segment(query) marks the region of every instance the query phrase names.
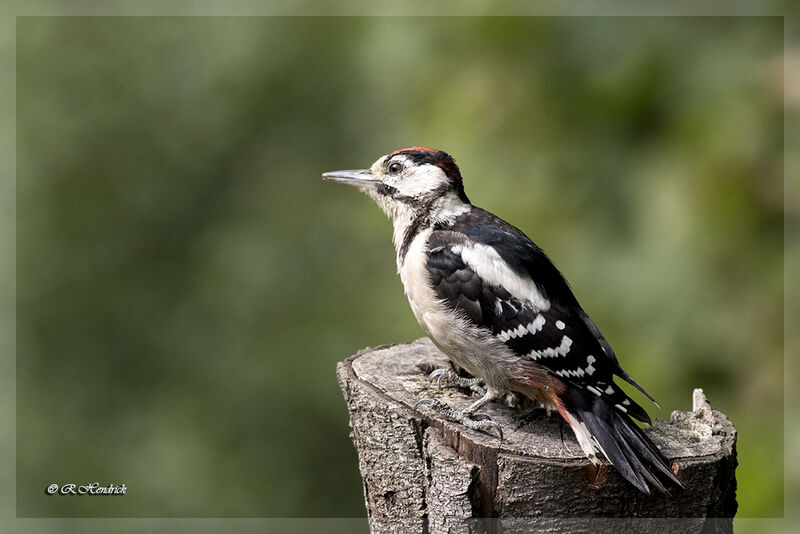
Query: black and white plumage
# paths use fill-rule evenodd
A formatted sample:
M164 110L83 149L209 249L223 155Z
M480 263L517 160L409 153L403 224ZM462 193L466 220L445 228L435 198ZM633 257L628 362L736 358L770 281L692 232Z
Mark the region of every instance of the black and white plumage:
M415 316L429 337L454 363L486 383L485 394L462 413L449 415L473 428L489 430L493 423L470 418L484 404L512 390L528 395L560 413L571 426L583 451L595 463L600 452L635 486L646 494L655 489L664 493L669 485L684 487L673 472L667 459L630 418L649 423L648 414L613 382L614 375L624 379L654 400L619 364L612 348L579 304L562 275L537 245L518 229L494 215L471 204L465 194L460 172L452 157L442 151L416 146L380 157L369 169L324 173L324 179L354 185L374 199L393 221L398 270Z

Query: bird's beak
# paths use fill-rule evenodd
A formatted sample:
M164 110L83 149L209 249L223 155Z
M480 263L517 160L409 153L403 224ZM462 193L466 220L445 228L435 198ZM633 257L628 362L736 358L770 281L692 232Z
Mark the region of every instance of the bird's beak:
M361 169L359 170L344 170L328 172L322 174L323 180L350 185L366 190L375 189L380 182L374 178L370 169Z

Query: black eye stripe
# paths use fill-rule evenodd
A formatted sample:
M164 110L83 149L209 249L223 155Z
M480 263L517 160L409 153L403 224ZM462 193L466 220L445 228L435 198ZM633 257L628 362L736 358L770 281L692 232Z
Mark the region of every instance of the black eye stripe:
M383 183L379 183L377 187L377 192L382 195L389 197L401 202L408 204L413 204L417 202L417 197L414 197L401 194L398 189L389 185Z
M379 183L377 187L377 192L383 195L392 197L398 194L398 190L393 187L383 183Z

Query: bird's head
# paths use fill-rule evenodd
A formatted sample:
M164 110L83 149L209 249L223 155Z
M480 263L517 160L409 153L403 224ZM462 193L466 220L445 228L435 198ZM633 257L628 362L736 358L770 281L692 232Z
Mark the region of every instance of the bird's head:
M422 147L413 147L395 151L379 158L369 169L335 171L322 174L324 180L355 186L373 198L389 216L395 219L403 213L430 210L439 205L457 203L468 204L469 201L464 192L463 184L459 169L451 156L443 151Z

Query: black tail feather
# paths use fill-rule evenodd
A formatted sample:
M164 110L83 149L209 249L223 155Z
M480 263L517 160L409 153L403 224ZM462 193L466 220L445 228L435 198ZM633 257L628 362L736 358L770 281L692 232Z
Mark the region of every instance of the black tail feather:
M641 454L648 463L659 471L665 478L674 482L683 490L684 486L674 474L670 466L670 462L664 455L636 424L626 420L622 414L617 414L625 423L617 426L618 429L622 429L626 439L630 442L634 442L643 445L639 450Z
M641 392L658 407L660 408L660 406L654 397L629 374L617 364L617 368L614 373L630 384L637 388Z
M649 495L653 489L663 493L668 493L668 487L673 486L683 489L684 485L675 475L671 469L670 462L640 428L627 416L616 409L604 398L577 387L568 387L564 397L564 405L567 411L584 424L586 428L602 449L607 458L624 478L642 492Z

